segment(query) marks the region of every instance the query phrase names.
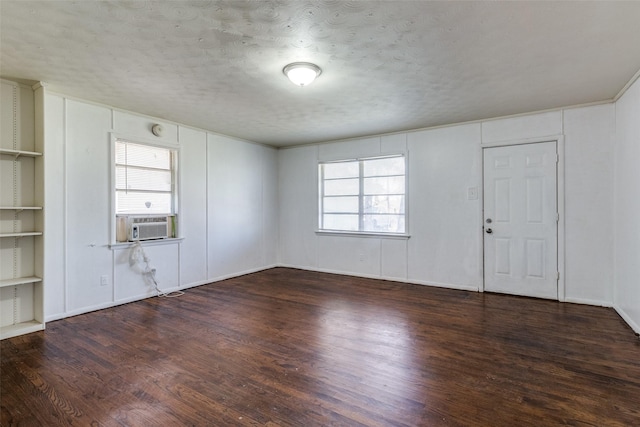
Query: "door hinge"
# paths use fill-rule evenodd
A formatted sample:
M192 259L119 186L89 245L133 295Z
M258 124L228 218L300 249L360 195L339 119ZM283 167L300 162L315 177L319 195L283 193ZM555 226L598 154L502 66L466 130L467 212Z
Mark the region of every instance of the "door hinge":
M556 277L558 281L560 278L560 274L561 273L557 272L557 276Z
M559 154L556 154L556 163L559 163Z
M556 220L556 222L559 222L560 218L560 217L559 213L555 214L557 215Z

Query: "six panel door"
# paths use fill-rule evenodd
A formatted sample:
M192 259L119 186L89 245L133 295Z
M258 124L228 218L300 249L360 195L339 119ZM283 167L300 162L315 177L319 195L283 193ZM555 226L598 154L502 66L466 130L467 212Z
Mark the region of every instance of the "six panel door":
M557 198L557 165L556 142L549 142L487 148L483 149L484 163L484 290L489 291L552 299L558 299L557 227L558 223Z

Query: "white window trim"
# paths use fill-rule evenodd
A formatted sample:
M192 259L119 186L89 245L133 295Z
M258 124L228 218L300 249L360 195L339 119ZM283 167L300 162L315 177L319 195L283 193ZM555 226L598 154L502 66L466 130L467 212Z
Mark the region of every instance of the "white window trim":
M319 229L314 231L317 235L336 236L349 236L362 237L375 238L398 239L407 239L411 237L411 234L401 233L386 233L382 232L358 231L348 231L326 230ZM405 219L406 222L406 216Z
M396 152L363 157L339 159L323 160L318 161L317 174L317 186L318 190L317 199L317 221L318 227L315 231L315 235L338 236L348 236L378 238L399 239L407 239L411 237L409 233L409 179L409 165L408 152ZM320 171L320 166L329 163L337 163L344 162L381 159L391 157L403 157L405 164L405 170L404 174L405 182L404 196L405 200L405 210L404 214L405 224L405 233L342 230L322 229L319 226L322 220L322 190L323 180ZM360 185L363 184L361 179Z
M116 140L124 140L131 143L135 143L169 149L176 151L178 159L175 165L174 175L175 183L175 189L174 210L173 214L177 215L177 224L178 235L174 238L169 238L153 241L157 244L171 244L183 240L181 233L182 228L180 211L181 211L181 186L180 173L182 158L179 142L175 142L152 140L133 135L121 134L123 133L110 132L110 187L109 191L110 197L110 214L109 247L113 249L124 246L126 247L131 242L117 242L116 237L116 197L115 193L116 179L115 169L116 161L115 156Z

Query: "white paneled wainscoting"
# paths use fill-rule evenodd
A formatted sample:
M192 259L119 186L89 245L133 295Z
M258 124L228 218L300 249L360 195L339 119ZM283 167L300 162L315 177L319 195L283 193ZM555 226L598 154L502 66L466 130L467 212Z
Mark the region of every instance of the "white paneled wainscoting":
M178 238L143 243L156 273L158 285L164 291L187 288L275 266L277 261L278 222L277 149L220 135L55 94L46 94L44 125L50 157L45 160L45 191L60 196L49 198L45 228L52 231L52 237L47 239L45 268L51 276L45 292L45 311L47 321L156 295L155 289L129 264L129 244L114 244L110 159L111 133L132 141L173 143L179 145ZM151 127L158 122L165 128L160 138L152 134Z
M639 212L638 175L640 85L636 81L618 101L402 133L278 149L47 92L44 99L44 129L46 147L44 193L49 194L44 225L48 237L44 244L45 304L45 320L56 319L155 295L155 290L129 268L127 245L113 245L110 164L110 139L113 132L133 140L154 141L156 137L179 146L178 239L145 244L145 248L157 270L158 285L164 290L182 289L276 266L283 266L483 292L483 146L554 140L560 143L562 226L557 245L562 246L559 263L561 282L558 299L562 301L615 307L638 333L640 322L640 261L640 232L636 220ZM407 236L345 235L318 232L318 162L398 154L406 155ZM160 138L151 134L151 126L158 122L166 129Z
M613 239L610 227L594 224L607 224L613 213L613 164L615 105L604 104L424 130L395 135L284 149L280 153L280 262L284 265L345 274L351 274L477 291L483 291L482 146L553 140L561 140L562 196L564 229L559 237L565 248L560 271L562 284L558 300L607 306L613 306ZM317 162L328 159L375 156L389 153L406 153L408 160L407 184L408 188L407 239L365 236L338 236L315 233L317 226Z

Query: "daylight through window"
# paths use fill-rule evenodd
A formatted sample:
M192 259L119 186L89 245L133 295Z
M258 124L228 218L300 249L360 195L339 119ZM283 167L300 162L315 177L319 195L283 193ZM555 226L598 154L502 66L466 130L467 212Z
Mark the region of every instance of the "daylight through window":
M176 150L155 146L138 144L118 139L115 143L115 198L116 214L175 214L175 169L177 154Z
M365 232L382 233L405 233L405 156L392 156L323 163L319 164L320 208L320 230L331 231Z

